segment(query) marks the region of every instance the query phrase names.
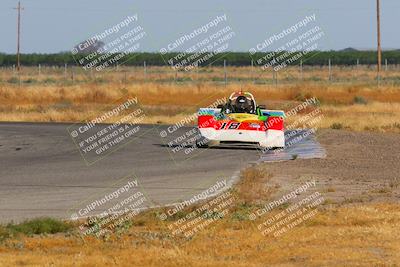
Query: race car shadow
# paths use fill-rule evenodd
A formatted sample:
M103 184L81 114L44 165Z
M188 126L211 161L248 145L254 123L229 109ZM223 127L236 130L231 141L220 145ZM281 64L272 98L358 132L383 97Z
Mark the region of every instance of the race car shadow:
M158 144L152 144L161 147L169 148L173 149L186 148L205 149L211 149L230 150L260 150L260 148L256 146L242 145L234 145L228 144L230 145L225 144L217 145L219 146L206 147L202 147L194 145L187 145L179 144L181 145L175 144L177 145Z

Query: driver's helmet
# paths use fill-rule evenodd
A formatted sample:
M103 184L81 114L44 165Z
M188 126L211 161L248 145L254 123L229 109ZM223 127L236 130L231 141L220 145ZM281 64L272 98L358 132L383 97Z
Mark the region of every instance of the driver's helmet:
M251 100L244 96L238 96L233 104L233 108L236 113L251 113L252 111L252 105Z

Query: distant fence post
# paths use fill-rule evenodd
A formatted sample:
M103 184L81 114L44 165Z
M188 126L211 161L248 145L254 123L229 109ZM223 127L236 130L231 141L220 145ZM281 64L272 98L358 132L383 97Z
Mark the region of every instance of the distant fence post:
M331 74L331 59L328 60L328 65L329 77L329 81L331 81L331 77L332 79Z
M276 87L278 83L278 76L277 78L278 74L277 72L273 67L272 70L272 84L275 84Z
M64 66L64 79L67 79L67 63L65 63Z
M256 83L254 69L254 62L252 58L251 63L251 74L253 82L254 85Z
M385 71L389 70L388 69L388 61L389 60L385 59Z
M359 59L357 59L357 70L359 67Z
M147 76L147 70L146 61L143 62L144 72L144 80L146 80Z
M176 68L175 70L174 79L175 83L179 82L178 81L178 72Z
M196 68L196 81L199 82L199 70L200 66L198 62L197 62L195 66Z
M275 72L273 68L272 69L272 86L275 82Z
M174 72L174 82L177 83L178 81L177 82L178 78L177 69L178 68L174 67L174 63L171 59L171 67L173 68Z
M301 59L300 62L300 79L303 80L303 63Z
M42 75L41 74L41 64L38 64L38 76Z
M226 65L226 61L224 58L224 79L225 87L227 84L227 76Z

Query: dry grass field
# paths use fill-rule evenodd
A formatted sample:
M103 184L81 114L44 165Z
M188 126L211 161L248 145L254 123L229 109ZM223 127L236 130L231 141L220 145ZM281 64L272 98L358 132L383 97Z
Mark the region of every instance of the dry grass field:
M236 200L235 205L225 217L216 221L190 238L172 235L167 226L171 221L160 221L156 215L163 210L153 210L138 214L123 233L115 233L101 239L92 236L81 237L75 233L49 235L21 236L3 241L0 247L0 266L80 266L105 266L109 265L128 266L305 266L394 266L400 262L399 250L400 246L400 211L397 204L381 203L356 205L352 204L333 205L326 202L318 207L318 213L313 217L276 238L271 233L263 236L256 226L264 221L260 219L249 221L248 214L257 209L260 198L268 198L270 193L260 190L260 185L272 178L265 170L258 167L243 171L242 179L233 192ZM271 216L278 214L282 209L276 209L270 212ZM188 210L182 216L197 207Z
M10 242L0 248L0 265L5 266L102 266L108 265L129 266L292 266L394 266L400 262L399 252L400 246L399 226L400 213L397 206L387 204L357 207L327 208L305 224L297 227L289 233L278 239L271 236L263 237L252 223L239 221L227 218L217 223L191 240L187 241L171 238L163 225L157 225L135 226L127 233L120 237L116 236L105 241L94 238L83 238L59 236L25 237Z
M328 154L327 159L303 160L257 165L243 171L240 182L230 191L236 200L226 215L189 238L182 235L172 235L168 226L191 212L199 206L190 207L175 216L163 221L158 216L166 212L166 208L149 210L139 214L116 231L101 238L79 235L78 225L83 222L74 222L71 231L38 231L42 234L21 234L12 231L23 226L0 226L0 266L212 266L396 266L400 264L400 212L397 195L400 189L396 154L400 129L400 71L392 65L383 75L381 83L377 85L374 68L334 68L329 82L326 67L304 68L303 73L293 67L285 69L276 76L271 72L262 72L255 68L227 67L227 84L225 84L223 68L204 68L188 73L177 73L165 67L151 67L144 72L143 68L122 68L101 73L85 73L76 69L42 68L40 76L37 68L24 68L19 80L10 69L0 71L0 121L61 122L77 122L92 119L129 98L136 97L145 112L145 123L175 123L192 114L200 107L208 105L220 98L225 98L233 91L241 89L252 92L259 103L271 109L289 110L309 98L315 97L319 100L317 104L287 119L287 126L314 109L320 109L324 117L317 125L321 128L343 129L345 131L321 130L318 137ZM266 219L249 220L249 216L270 200L276 190L288 188L264 187L276 183L283 185L296 183L302 177L310 177L311 173L326 187L318 188L324 196L334 196L318 206L316 215L277 237L270 234L263 236L257 226ZM270 210L269 216L277 216L285 207ZM113 118L106 122L116 121L121 118Z
M223 68L203 68L193 72L176 72L166 67L154 67L146 69L146 73L140 67L122 68L116 70L109 70L103 73L91 73L76 69L74 75L69 69L66 76L62 69L43 69L39 76L36 68L25 68L21 74L20 79L13 77L11 70L3 70L0 74L0 121L78 122L93 118L114 107L117 102L136 95L146 114L144 123L174 123L195 112L198 107L205 106L220 98L226 97L233 91L242 89L252 92L260 104L266 104L268 108L289 110L308 98L315 97L319 99L319 107L325 115L319 126L323 128L341 128L361 131L365 130L398 132L400 128L400 72L394 67L384 73L379 87L374 79L376 74L373 68L364 67L359 69L341 68L334 68L332 72L332 81L328 82L326 67L305 68L300 80L298 68L288 68L278 74L278 84L274 79L271 71L261 72L258 68L242 67L227 67L228 83L224 83ZM290 117L287 122L295 121L298 117ZM120 118L112 118L110 122Z

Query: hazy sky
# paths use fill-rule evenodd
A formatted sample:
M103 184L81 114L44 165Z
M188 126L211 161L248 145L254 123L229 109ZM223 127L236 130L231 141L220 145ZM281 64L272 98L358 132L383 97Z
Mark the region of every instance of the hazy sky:
M21 52L26 53L36 52L45 53L68 51L78 43L118 23L129 15L138 14L138 22L146 32L146 36L141 42L139 51L158 51L185 33L189 33L219 15L226 14L227 18L226 24L235 32L235 37L230 40L230 51L247 51L270 36L288 28L305 17L313 14L317 15L315 23L326 33L319 43L319 49L326 50L353 47L361 49L376 48L376 25L375 0L262 0L248 0L244 1L228 0L205 0L199 1L181 0L159 1L143 0L139 1L119 0L72 0L66 1L44 0L22 0L22 5L26 8L22 12L22 35ZM400 48L400 0L381 0L382 47L387 48ZM16 11L12 9L17 5L17 1L11 0L1 0L0 5L0 52L15 53L16 41Z

